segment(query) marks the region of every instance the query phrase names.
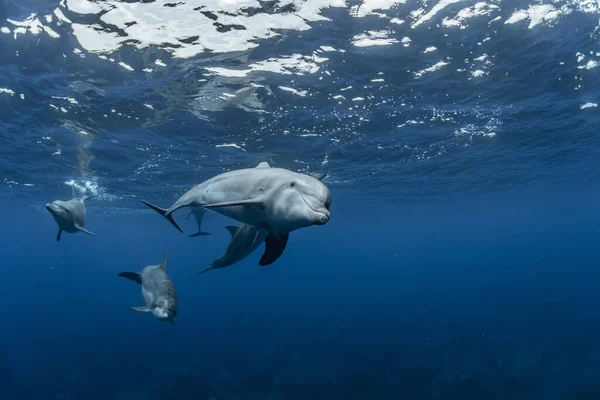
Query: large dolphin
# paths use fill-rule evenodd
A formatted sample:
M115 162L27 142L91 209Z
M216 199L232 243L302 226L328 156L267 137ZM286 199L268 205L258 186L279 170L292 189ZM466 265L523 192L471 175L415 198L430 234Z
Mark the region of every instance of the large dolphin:
M89 235L96 236L91 232L84 228L86 221L86 209L84 201L92 198L95 196L90 196L79 198L77 198L74 187L72 185L72 198L67 201L56 200L51 203L47 203L45 206L54 218L58 225L59 229L56 239L57 241L61 241L61 235L63 231L71 233L75 233L80 231Z
M196 221L198 229L196 233L188 235L190 238L195 237L205 236L211 234L202 230L202 222L206 211L204 207L192 207L186 219L193 215ZM317 179L322 180L326 177L327 173L313 173L309 175ZM245 230L246 232L247 228L241 231L244 232ZM247 234L253 234L253 232ZM269 165L265 163L264 165ZM232 227L237 229L237 227Z
M154 316L160 320L169 322L175 326L174 319L176 317L178 308L178 299L176 290L167 273L168 249L160 265L150 265L145 267L140 273L132 272L120 272L118 276L127 278L141 285L145 306L139 307L131 307L133 310L141 312L151 312Z
M209 267L202 271L197 273L198 275L213 269L224 268L240 261L249 255L264 241L268 238L270 238L268 230L244 223L241 227L229 226L224 227L231 233L231 239L224 253L216 259L213 262ZM266 246L265 251L258 264L264 266L272 263L280 256L283 249L273 246Z
M254 168L236 170L220 174L196 186L184 194L169 209L164 209L143 200L142 202L169 220L179 231L183 232L174 220L172 214L176 210L186 207L199 207L210 209L240 222L269 230L270 238L266 246L277 246L282 253L290 231L313 225L325 225L330 219L331 192L318 178L280 168L271 168L268 163L262 162Z

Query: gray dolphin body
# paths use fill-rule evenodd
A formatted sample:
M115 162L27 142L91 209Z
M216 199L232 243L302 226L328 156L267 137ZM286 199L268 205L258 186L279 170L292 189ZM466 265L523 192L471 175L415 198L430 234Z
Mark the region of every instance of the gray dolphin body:
M269 231L249 224L245 224L240 227L232 226L225 226L231 235L231 239L225 251L221 256L214 260L210 266L197 274L201 274L209 270L223 268L240 261L252 253L269 235ZM267 265L266 262L271 263L275 261L281 253L274 258L269 256L266 250L259 263L261 265Z
M89 235L96 236L91 232L84 228L86 221L86 210L84 201L94 197L95 196L90 196L79 198L76 197L74 187L72 187L72 198L67 201L56 200L51 203L47 203L45 207L51 214L57 223L59 228L56 238L57 242L61 240L61 235L63 231L71 233L75 233L80 231Z
M210 209L243 223L268 230L270 238L267 242L267 251L277 254L283 252L290 232L304 227L326 224L330 218L331 192L318 178L284 169L271 167L265 162L261 162L257 167L236 170L220 174L196 186L184 194L169 209L164 209L143 200L142 202L169 220L179 231L183 232L172 217L172 213L180 208L189 207ZM197 223L201 223L197 216Z
M150 265L144 268L141 273L131 272L120 272L118 276L127 278L141 285L142 293L145 305L141 307L130 307L134 310L140 312L151 312L154 316L160 320L169 322L175 326L174 319L176 317L178 308L178 299L176 289L167 274L168 249L160 265Z

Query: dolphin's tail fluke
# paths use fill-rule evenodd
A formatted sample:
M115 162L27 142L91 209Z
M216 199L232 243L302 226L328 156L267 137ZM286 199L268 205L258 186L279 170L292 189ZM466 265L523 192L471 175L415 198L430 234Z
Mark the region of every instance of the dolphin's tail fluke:
M170 213L168 214L166 209L161 208L146 201L142 200L141 200L143 203L158 213L163 216L177 229L181 232L183 233L182 229L179 227L175 221Z
M194 237L198 237L203 236L210 235L210 233L206 232L199 231L199 232L189 235L190 238Z

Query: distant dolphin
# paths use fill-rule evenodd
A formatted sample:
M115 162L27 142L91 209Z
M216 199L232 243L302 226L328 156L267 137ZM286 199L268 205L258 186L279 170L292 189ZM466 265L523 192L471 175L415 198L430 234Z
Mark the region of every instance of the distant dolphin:
M187 219L190 215L194 215L194 217L197 223L198 228L198 232L197 232L188 236L191 237L189 238L194 237L205 236L211 234L207 232L203 232L201 228L203 218L206 212L206 210L202 207L193 207L190 212L186 218Z
M225 227L230 233L232 237L224 253L214 261L209 267L202 271L197 273L198 275L213 269L224 268L242 260L253 252L269 235L269 231L249 224L245 224L240 227L230 226ZM275 261L281 255L281 251L270 255L268 246L265 251L258 265L267 265Z
M312 176L278 168L271 168L267 162L260 162L257 167L231 171L216 176L196 186L184 194L169 209L164 209L143 200L142 202L169 220L179 231L183 232L172 217L172 212L185 207L201 207L210 209L241 222L268 230L271 238L265 241L269 252L282 253L288 240L289 232L313 225L325 225L330 219L331 192L320 180Z
M168 250L167 250L161 265L150 265L145 267L141 273L129 272L120 272L118 276L127 278L141 285L145 306L141 307L131 307L133 310L141 312L150 312L158 319L164 321L168 321L175 326L174 319L177 315L178 305L178 299L176 290L166 271L167 270Z
M57 241L61 241L61 235L63 231L71 233L75 233L79 231L83 232L89 235L96 236L91 232L84 228L86 221L86 209L84 201L92 198L95 196L90 196L78 198L76 196L74 187L72 185L72 198L67 201L56 200L45 205L46 209L51 213L58 225L59 229L56 239Z

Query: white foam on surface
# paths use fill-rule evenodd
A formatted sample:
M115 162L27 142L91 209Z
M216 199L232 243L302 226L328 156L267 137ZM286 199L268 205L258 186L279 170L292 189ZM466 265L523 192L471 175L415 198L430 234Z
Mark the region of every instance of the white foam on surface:
M585 65L581 65L576 68L580 69L584 69L589 70L598 67L599 64L598 61L594 60L588 60L586 64Z
M319 64L329 59L318 57L314 56L310 57L297 54L292 55L279 58L273 58L248 65L248 69L232 69L220 67L208 67L205 69L217 75L228 77L245 77L252 73L257 71L270 72L281 74L296 74L300 75L309 74L313 74L319 71Z
M363 17L369 15L373 15L375 10L388 10L397 4L402 4L406 3L406 0L364 0L357 8L357 9L352 15L356 17Z
M422 77L425 73L433 72L436 71L449 64L448 62L443 61L439 61L439 62L431 66L420 71L414 73L415 77L418 78Z
M290 92L301 97L306 97L308 93L307 91L302 91L289 87L283 86L279 86L280 89L286 91Z
M469 19L482 16L489 16L495 11L499 10L500 8L493 4L489 4L485 2L479 2L474 5L469 7L464 8L457 13L455 17L451 18L445 17L442 21L442 26L447 27L458 27L461 29L465 29L469 26L465 22Z
M465 0L441 0L434 6L433 6L431 10L420 17L415 22L411 24L411 28L415 28L420 25L431 20L434 16L445 8L453 4L460 2Z
M225 144L216 145L215 147L219 148L224 147L229 147L236 148L240 150L245 151L244 149L235 143L223 143Z
M352 40L353 45L357 47L385 46L393 44L398 42L396 39L388 37L390 33L389 31L368 31L362 34L355 35Z
M127 64L123 62L119 62L119 65L126 69L130 71L134 71L134 68L133 68Z
M568 13L571 11L567 8L563 8L562 10L557 10L553 5L547 4L537 4L535 5L531 5L527 10L523 9L517 10L505 21L505 24L512 24L529 19L528 20L530 21L528 26L529 30L543 22L550 22L555 20L562 13Z
M325 8L347 6L345 0L308 0L304 1L288 0L279 1L278 7L294 4L294 12L270 14L264 12L247 13L240 10L250 8L260 9L261 4L256 0L191 0L184 2L174 2L170 0L157 0L153 2L125 2L114 0L95 2L88 0L69 0L66 4L66 9L75 14L101 14L101 21L107 24L114 25L127 34L119 40L115 38L114 33L99 29L101 34L111 36L99 45L95 45L90 33L80 28L74 33L84 49L95 52L100 48L108 52L116 51L125 40L129 40L131 45L141 49L151 46L159 46L167 49L175 58L187 58L195 56L206 51L223 52L244 51L258 46L256 40L271 38L280 35L279 30L310 30L309 22L329 20L320 13ZM220 31L217 24L223 26L240 25L246 28ZM201 12L211 12L216 21ZM167 8L166 4L176 4Z

